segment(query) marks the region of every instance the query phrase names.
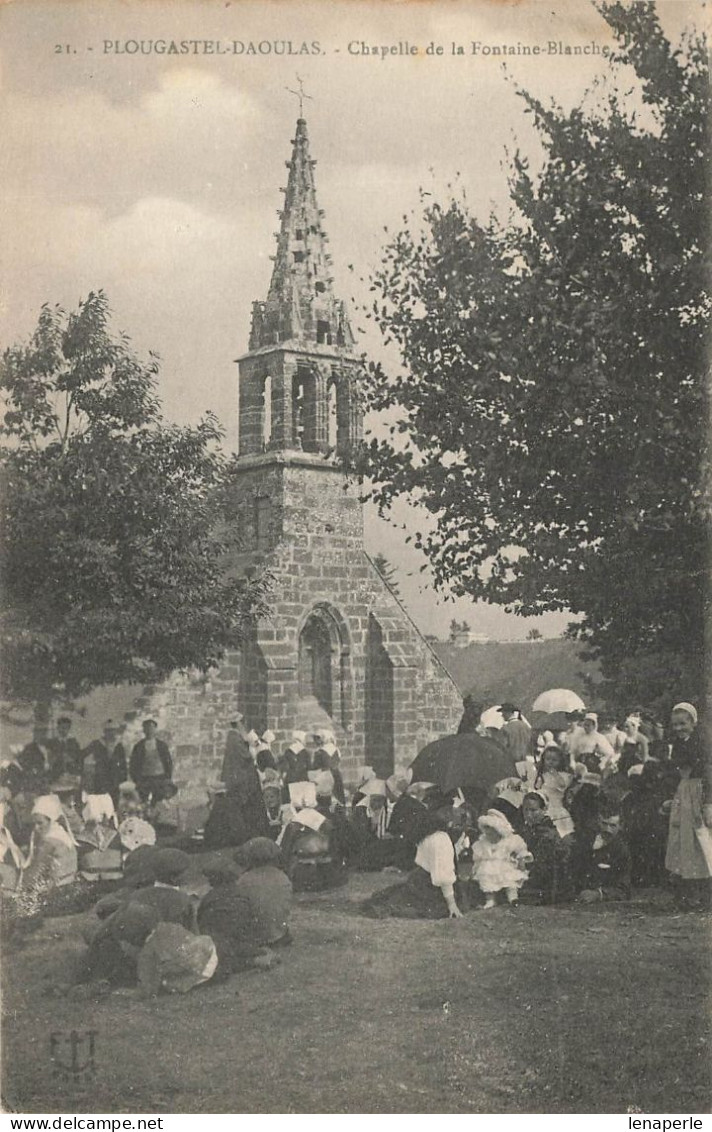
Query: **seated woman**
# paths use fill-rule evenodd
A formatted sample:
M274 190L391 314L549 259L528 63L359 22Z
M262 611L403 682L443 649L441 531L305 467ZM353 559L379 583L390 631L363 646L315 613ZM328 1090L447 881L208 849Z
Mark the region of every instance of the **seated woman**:
M262 774L262 792L269 825L270 836L276 838L281 830L282 783L279 771L268 766Z
M32 809L33 829L27 866L22 873L21 888L27 891L44 891L69 884L76 879L78 864L76 844L66 822L59 799L53 795L44 795L37 798Z
M430 810L446 803L437 786L428 782L417 782L409 785L394 803L389 822L389 832L396 843L393 864L405 871L413 867L418 846L423 837L431 831Z
M59 798L68 828L77 842L84 829L85 823L81 811L81 802L80 777L64 774L51 784L50 792Z
M524 796L522 807L524 820L523 837L533 860L528 869L528 877L521 889L521 899L526 903L552 904L571 897L571 887L569 871L570 841L562 839L552 819L548 814L546 797L541 792L533 791Z
M297 808L287 807L284 816L287 821L277 842L281 845L284 868L296 891L319 891L332 888L345 882L347 878L343 865L343 845L339 831L333 821L316 808L316 795L314 791L314 804Z
M82 813L82 827L80 832L76 834L79 850L81 875L88 880L114 880L122 878L122 851L117 819L112 796L108 794L86 795Z
M216 849L239 846L249 839L250 831L238 799L228 791L226 784L222 782L214 782L209 789L211 800L210 810L204 828L203 844L206 849ZM260 785L260 799L262 794Z
M218 978L223 978L235 971L253 965L257 957L266 955L266 949L284 945L291 942L288 924L292 901L292 886L280 865L281 851L270 838L254 838L234 853L234 870L224 866L207 867L208 877L214 887L201 899L197 915L198 930L214 939L218 956Z
M223 981L236 972L252 967L256 958L266 954L266 948L255 942L254 936L252 911L248 897L235 889L239 873L238 866L234 863L214 861L204 866L211 888L201 901L197 911L198 930L212 939L215 945L218 961L214 981Z
M380 779L374 779L360 787L363 797L354 805L351 817L351 826L353 842L353 851L350 862L357 868L366 871L376 871L395 863L398 844L388 830L390 816L387 795L387 783Z
M316 811L328 820L329 840L329 851L332 858L340 866L344 865L353 855L356 850L356 842L351 824L347 818L345 807L334 797L335 779L329 770L316 773L314 780L316 795Z
M247 899L251 909L255 941L264 946L273 946L290 941L288 923L292 901L292 885L281 866L282 857L280 848L269 838L259 837L252 839L237 850L233 856L237 864L243 871L236 883L237 893Z
M573 833L574 823L564 801L564 795L574 779L569 769L570 765L569 756L556 744L550 743L543 749L534 786L534 790L540 790L545 794L548 801L547 813L561 837L567 837Z
M455 919L462 916L456 897L456 860L454 844L462 835L461 815L452 806L429 812L424 834L417 845L414 867L406 881L382 890L363 903L362 910L365 915L375 918L395 917L434 919L447 918Z

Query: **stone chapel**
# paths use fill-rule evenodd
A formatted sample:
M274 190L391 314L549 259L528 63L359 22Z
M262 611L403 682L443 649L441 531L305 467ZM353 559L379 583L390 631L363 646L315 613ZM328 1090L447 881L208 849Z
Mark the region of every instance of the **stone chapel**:
M230 654L209 681L177 677L152 695L153 709L176 754L177 776L203 782L219 772L226 728L238 709L249 727L276 733L275 752L283 750L294 727L310 732L318 725L328 726L336 736L346 780L358 765L369 764L384 776L397 765L407 765L425 743L455 730L462 712L462 699L451 677L364 551L363 510L357 488L342 471L342 458L363 435L359 387L361 367L346 309L334 293L323 211L318 207L306 120L298 118L293 145L267 299L253 303L249 350L239 358L239 447L230 517L238 524L242 543L231 568L243 574L267 568L275 581L268 599L272 617L259 623L239 653Z

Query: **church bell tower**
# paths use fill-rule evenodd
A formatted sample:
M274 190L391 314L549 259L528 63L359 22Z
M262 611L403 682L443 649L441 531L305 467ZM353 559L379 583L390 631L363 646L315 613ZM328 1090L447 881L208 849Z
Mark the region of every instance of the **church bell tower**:
M359 360L353 355L354 339L344 304L334 295L327 235L324 230L324 212L317 205L314 177L315 160L310 156L307 122L298 118L284 197L271 282L266 300L253 303L249 352L239 360L239 453L241 458L268 453L292 454L301 453L317 458L317 466L342 456L361 438L361 416L358 394Z
M306 119L300 114L293 142L267 299L253 303L249 351L239 359L239 447L229 514L238 531L240 547L232 566L239 574L267 570L273 581L268 600L272 615L256 625L253 636L223 670L221 679L235 682L238 706L250 727L275 731L279 748L295 727L312 733L317 725L332 730L343 753L345 770L367 762L386 775L397 761L411 761L421 741L449 731L459 716L461 700L451 680L363 549L363 511L356 486L343 473L343 459L362 438L362 413L359 390L362 371L346 309L335 294L323 211L318 207Z

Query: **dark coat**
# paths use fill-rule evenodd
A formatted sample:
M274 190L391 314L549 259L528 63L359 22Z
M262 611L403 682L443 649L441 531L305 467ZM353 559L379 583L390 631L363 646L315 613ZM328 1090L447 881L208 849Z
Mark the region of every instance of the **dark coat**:
M221 772L221 779L229 789L240 775L240 768L250 760L249 744L238 730L231 728L228 732L226 740L225 752Z
M53 781L65 774L74 775L80 775L83 756L78 742L74 737L70 736L65 739L55 738L48 740L46 745L49 753L50 761L50 774Z
M234 799L225 794L217 794L214 799L204 827L204 838L203 843L206 849L215 850L233 846L240 846L249 839L250 835L249 829L243 817L241 808Z
M236 889L235 880L219 884L203 897L198 908L197 919L199 933L211 936L218 956L218 979L225 978L234 972L248 967L252 958L262 949L256 938L253 913L248 898Z
M16 760L21 769L21 789L36 792L45 792L51 777L51 772L46 762L50 762L48 745L46 745L47 755L47 761L42 746L34 741L25 746Z
M593 844L576 838L573 857L573 879L577 891L600 889L605 900L626 899L630 898L631 880L631 857L627 843L622 835L618 834L605 842L601 847L594 849Z
M642 774L632 779L630 792L623 801L621 808L623 831L631 852L632 876L633 884L644 886L660 885L664 877L664 863L669 821L667 814L661 812L662 806L668 798L668 786L663 767L651 761L646 763Z
M691 777L704 779L709 770L702 743L699 729L695 729L686 741L677 738L673 740L670 760L674 768L679 772L689 768Z
M226 844L238 845L256 836L269 836L269 823L259 773L249 754L246 758L235 755L226 783L227 794L217 796L210 817L214 815L209 836L213 836L212 826L215 826L215 838L210 847L218 848ZM223 840L226 835L230 840Z
M554 903L571 895L571 887L569 869L570 848L567 842L561 838L552 820L543 814L534 822L523 824L522 835L534 859L528 867L528 878L522 889L523 895L530 895L544 903Z
M145 746L147 740L143 739L134 745L129 764L129 773L132 780L137 783L144 777L143 768L146 755ZM173 771L172 759L167 744L163 741L157 738L157 752L163 767L165 777L171 780Z
M585 782L581 783L575 782L565 792L563 803L573 821L577 837L584 836L594 838L597 831L600 811L601 795L600 789L596 784Z
M123 744L117 743L111 751L102 740L94 740L85 750L83 755L84 761L89 757L94 757L94 783L85 782L86 776L84 768L82 772L82 785L88 792L100 794L105 793L110 794L116 803L119 785L127 779L127 761L126 752Z
M278 768L283 777L285 784L308 781L308 774L310 767L309 753L306 748L296 753L291 747L287 747L278 761Z

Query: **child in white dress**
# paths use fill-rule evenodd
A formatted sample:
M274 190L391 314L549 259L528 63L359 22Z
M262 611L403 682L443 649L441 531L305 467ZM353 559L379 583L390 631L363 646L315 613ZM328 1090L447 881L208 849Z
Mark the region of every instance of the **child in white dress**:
M523 838L516 834L506 817L497 810L490 810L477 820L481 833L473 847L472 877L486 896L484 909L495 908L497 892L504 891L509 905L517 905L519 890L528 877L526 865L534 859Z

